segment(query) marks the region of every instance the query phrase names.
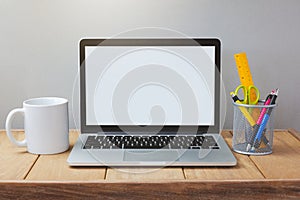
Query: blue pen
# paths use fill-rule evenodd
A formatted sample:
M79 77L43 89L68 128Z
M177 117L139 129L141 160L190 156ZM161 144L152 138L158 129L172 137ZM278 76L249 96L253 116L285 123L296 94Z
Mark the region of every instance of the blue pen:
M258 130L254 140L254 142L252 146L251 151L252 152L256 149L254 148L258 148L260 145L261 138L266 125L270 117L272 110L273 109L268 109L268 110L264 116ZM271 102L271 104L275 104L276 99L279 91L280 90L276 89L275 95L273 95Z
M246 151L250 151L252 146L250 145L253 145L255 140L256 134L257 134L262 121L263 117L265 113L266 112L262 113L261 111L261 114L255 125L253 126L253 130L250 135L249 140L246 140L250 142L247 144ZM264 105L268 105L271 104L272 98L274 94L275 96L275 90L272 90L272 91L266 98ZM262 138L263 142L267 145L269 142L265 136L263 134ZM264 110L263 108L262 110Z

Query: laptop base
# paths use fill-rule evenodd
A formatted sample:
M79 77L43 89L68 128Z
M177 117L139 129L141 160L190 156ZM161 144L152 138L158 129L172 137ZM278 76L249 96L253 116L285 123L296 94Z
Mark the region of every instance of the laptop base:
M135 150L129 149L83 149L86 139L89 134L81 134L78 139L71 152L67 161L70 166L147 166L151 167L156 166L162 167L163 166L236 166L236 160L222 137L217 134L205 134L208 135L213 135L218 143L220 149L153 149L139 149Z

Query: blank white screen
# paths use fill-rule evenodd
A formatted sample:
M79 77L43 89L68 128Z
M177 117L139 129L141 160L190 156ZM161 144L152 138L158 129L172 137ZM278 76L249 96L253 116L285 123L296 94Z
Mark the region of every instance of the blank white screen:
M89 46L85 48L86 61L85 59L86 79L86 125L199 125L214 125L215 63L215 48L210 46L161 46L157 47L125 46Z

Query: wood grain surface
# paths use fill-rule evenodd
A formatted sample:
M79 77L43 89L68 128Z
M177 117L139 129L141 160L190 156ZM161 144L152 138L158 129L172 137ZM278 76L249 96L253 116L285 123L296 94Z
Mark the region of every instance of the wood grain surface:
M0 180L19 180L24 179L36 160L38 159L38 155L31 154L27 152L26 147L18 147L11 143L6 135L6 131L0 131ZM12 132L14 136L17 140L23 140L24 138L24 133L25 132L16 130Z
M238 161L238 165L234 167L202 167L192 168L170 167L158 169L152 168L141 168L137 167L131 168L79 167L70 167L66 161L70 151L54 155L34 155L26 152L26 148L20 148L16 147L8 141L5 131L0 131L0 199L10 199L14 198L25 199L34 199L38 198L49 199L88 199L92 198L115 199L191 199L218 199L222 198L231 199L300 199L300 159L299 155L300 149L300 140L295 130L291 129L287 131L283 130L274 132L274 139L273 154L265 156L250 156L234 153ZM223 135L230 148L232 135L230 131L224 131ZM75 131L71 131L70 136L71 149L78 135ZM13 131L17 139L24 137L23 131Z
M71 150L77 139L79 133L75 131L71 131L69 135L70 147L68 151L60 154L50 155L40 155L39 159L36 162L34 166L28 174L25 180L103 180L105 176L106 171L106 167L70 167L66 161Z
M17 197L24 200L31 199L42 199L46 200L51 199L134 199L216 199L253 199L257 200L274 199L299 199L300 195L300 187L299 180L282 180L260 181L246 181L170 181L148 182L111 182L107 181L95 182L13 182L6 183L0 181L0 194L3 199L12 199Z
M294 129L288 129L288 132L295 137L300 141L300 133L298 132Z
M160 167L156 168L150 168L135 167L131 168L108 168L107 173L106 180L115 180L136 181L140 181L159 180L175 180L184 179L184 175L181 167L164 168Z
M239 180L246 179L263 179L264 177L257 169L257 168L247 155L245 155L239 154L234 152L234 156L236 157L237 161L237 165L233 167L196 167L198 168L194 167L193 168L189 167L185 167L184 170L185 175L187 179L191 179L212 180L232 180L241 179ZM231 149L232 140L232 136L231 132L227 131L222 131L222 135L229 146Z
M276 131L274 134L273 149L273 153L269 155L263 156L250 156L250 158L255 164L265 177L269 179L300 179L300 143L298 139L294 137L287 131Z

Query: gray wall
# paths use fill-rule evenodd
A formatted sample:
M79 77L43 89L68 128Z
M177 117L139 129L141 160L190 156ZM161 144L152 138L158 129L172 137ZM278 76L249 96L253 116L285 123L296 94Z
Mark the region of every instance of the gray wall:
M219 37L223 43L222 58L223 75L227 93L239 84L239 80L235 66L233 54L243 51L247 52L249 62L255 84L261 89L261 93L265 94L275 87L280 88L279 105L276 113L275 128L294 128L300 131L300 107L296 104L300 97L300 81L299 76L300 54L300 27L299 23L300 15L300 1L296 0L229 0L124 0L120 1L106 0L83 0L79 1L45 0L0 0L0 89L1 93L0 114L0 128L4 128L6 116L11 109L21 106L23 100L33 97L44 96L62 96L71 100L73 84L77 71L77 41L83 37L109 37L120 32L139 27L163 27L173 29L195 37ZM227 95L227 114L225 128L232 128L232 108ZM17 117L14 127L22 127L21 117ZM70 117L70 125L74 128L74 121Z

